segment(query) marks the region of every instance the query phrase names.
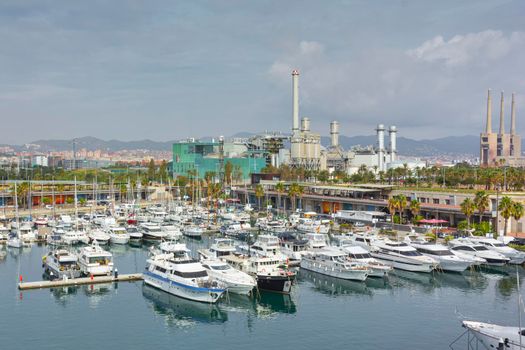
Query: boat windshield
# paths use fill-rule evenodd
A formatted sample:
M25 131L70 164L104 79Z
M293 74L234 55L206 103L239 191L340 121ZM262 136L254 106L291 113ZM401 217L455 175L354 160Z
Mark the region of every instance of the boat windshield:
M406 256L421 256L422 254L417 251L413 250L415 251L398 251L399 254Z
M100 257L90 257L88 260L90 264L94 264L97 263L101 265L106 265L110 263L111 261L112 260L107 257L102 257L98 256Z
M210 266L212 270L228 270L232 268L230 266L225 264L226 265L220 265Z
M477 251L486 251L489 249L484 246L479 245L481 246L476 246L473 248Z
M493 246L496 247L506 247L506 245L502 243L493 243Z
M368 253L365 253L361 254L352 254L353 258L358 259L368 259L372 258L370 254Z

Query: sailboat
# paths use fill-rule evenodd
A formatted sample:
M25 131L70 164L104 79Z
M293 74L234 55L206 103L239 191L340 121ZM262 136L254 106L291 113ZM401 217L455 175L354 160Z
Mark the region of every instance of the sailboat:
M19 248L17 249L23 248L23 242L21 238L20 231L19 217L18 206L17 186L17 182L15 182L15 190L14 188L15 195L15 199L16 231L16 236L10 237L7 242L7 246L10 247L15 248Z
M474 337L477 340L476 347L479 342L487 349L508 350L521 350L525 349L525 331L521 325L521 309L523 305L520 293L519 273L517 269L516 271L518 302L519 326L504 326L493 324L474 321L463 321L462 326L466 328Z

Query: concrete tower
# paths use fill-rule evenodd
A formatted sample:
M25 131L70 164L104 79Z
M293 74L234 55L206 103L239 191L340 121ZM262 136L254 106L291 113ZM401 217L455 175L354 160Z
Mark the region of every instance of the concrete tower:
M486 122L486 134L488 134L492 133L492 108L491 91L492 90L488 89L487 99L487 103Z
M499 130L499 134L502 135L505 133L504 120L504 93L502 90L501 94L500 107L500 119Z
M330 129L331 143L331 147L336 148L334 147L338 147L339 129L339 125L337 121L332 121L330 124Z
M377 132L378 152L377 151L378 157L378 171L383 171L385 170L384 163L384 151L385 153L384 144L384 136L385 128L383 124L378 124L376 131Z
M509 150L510 156L515 157L521 157L521 137L516 132L516 122L515 99L515 95L513 92L512 96L511 107L511 124L509 140L510 142Z
M390 154L390 162L394 162L396 159L397 152L397 148L396 144L397 142L396 137L397 139L397 130L396 126L390 126L389 131L389 138L390 146L389 144Z
M293 103L292 110L293 118L292 131L292 135L295 135L299 133L299 70L292 70L292 97Z
M515 95L516 94L512 93L511 108L511 122L510 133L511 135L515 135L516 131L515 124Z

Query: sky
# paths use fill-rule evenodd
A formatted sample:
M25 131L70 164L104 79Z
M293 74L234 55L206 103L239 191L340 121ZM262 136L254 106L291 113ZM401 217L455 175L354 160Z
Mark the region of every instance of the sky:
M47 1L1 0L0 8L0 143L21 144L40 139L68 139L85 136L123 140L149 139L163 141L192 137L231 135L238 132L289 131L291 127L291 70L300 70L300 116L310 118L313 131L327 135L330 121L339 120L341 133L348 136L373 134L376 124L396 125L401 136L417 139L436 138L451 135L477 135L484 127L487 88L493 91L493 129L498 127L500 91L505 90L505 116L508 130L510 119L510 94L516 92L517 130L525 135L525 8L523 0L456 0L426 1L417 0L245 1L226 0L220 1L53 0Z

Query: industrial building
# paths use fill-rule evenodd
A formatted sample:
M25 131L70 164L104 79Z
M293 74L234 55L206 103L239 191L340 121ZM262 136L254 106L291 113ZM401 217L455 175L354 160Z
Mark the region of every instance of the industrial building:
M505 133L504 110L504 91L501 92L499 129L498 133L492 132L492 104L491 91L489 88L487 96L486 128L484 133L480 133L480 164L483 166L495 166L499 165L518 166L525 166L525 158L521 153L521 136L516 133L516 122L515 99L514 93L512 94L511 107L511 118L510 133Z
M244 181L249 179L251 173L258 173L267 165L264 153L250 150L247 144L241 139L224 142L222 138L218 141L199 141L194 139L178 142L173 144L173 159L172 170L174 176L180 175L187 176L189 171L196 170L199 178L203 178L206 172L213 172L219 176L224 170L224 165L229 162L233 165L234 170L232 176Z

